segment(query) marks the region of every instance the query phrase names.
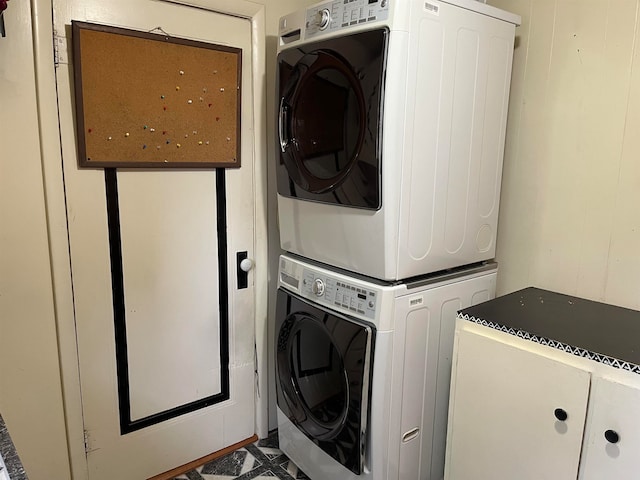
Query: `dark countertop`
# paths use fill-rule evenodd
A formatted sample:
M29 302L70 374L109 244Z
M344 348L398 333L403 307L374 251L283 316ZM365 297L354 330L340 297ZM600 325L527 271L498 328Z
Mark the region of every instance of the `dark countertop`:
M561 349L570 353L624 369L640 373L640 312L633 310L531 287L459 311L460 315L466 319L539 343Z
M16 451L3 419L0 414L0 456L2 457L8 473L11 480L29 480Z

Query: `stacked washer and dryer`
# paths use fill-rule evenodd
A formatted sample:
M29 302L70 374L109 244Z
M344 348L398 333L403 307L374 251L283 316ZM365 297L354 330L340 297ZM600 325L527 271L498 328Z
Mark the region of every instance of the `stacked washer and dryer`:
M321 3L280 18L278 56L277 178L280 239L284 251L279 263L275 342L278 429L281 449L313 480L439 480L443 477L449 386L456 311L495 297L497 266L494 261L502 165L515 30L521 18L475 0L337 0Z

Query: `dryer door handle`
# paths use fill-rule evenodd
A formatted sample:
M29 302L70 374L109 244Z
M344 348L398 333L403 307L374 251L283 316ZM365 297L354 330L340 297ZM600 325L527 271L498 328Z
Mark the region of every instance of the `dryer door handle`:
M290 178L295 183L305 190L309 191L309 182L301 173L301 167L296 162L295 156L291 150L296 147L295 138L292 143L289 133L291 120L290 115L291 107L287 102L284 96L280 100L280 104L278 118L278 132L281 151L280 156L281 160L284 164Z
M285 102L285 97L281 97L280 102L279 112L278 119L278 124L279 140L280 144L281 152L285 152L290 142L289 134L287 135L289 118L288 119L290 106Z

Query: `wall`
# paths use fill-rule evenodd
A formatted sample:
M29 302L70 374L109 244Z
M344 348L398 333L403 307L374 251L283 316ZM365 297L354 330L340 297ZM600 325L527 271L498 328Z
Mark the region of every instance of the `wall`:
M517 35L505 162L497 258L500 263L499 294L534 285L640 309L640 207L640 140L640 83L636 48L638 0L488 0L492 4L523 16ZM0 40L0 212L0 407L31 478L68 478L49 254L36 113L29 2L13 1L5 14L9 37ZM267 56L267 103L271 276L270 299L274 298L278 248L275 199L274 165L275 55L278 17L314 2L306 0L258 0L266 6ZM273 319L273 300L268 318Z
M43 96L40 113L43 123L49 125L55 116L54 85L50 78L34 79L34 62L47 74L52 71L49 60L50 31L31 32L32 13L44 23L50 21L51 1L47 0L11 1L5 17L9 37L0 39L0 217L0 409L15 442L30 479L70 479L69 454L72 458L74 478L83 478L87 471L81 466L83 454L80 405L73 379L64 386L71 453L67 450L58 353L62 358L63 367L70 369L65 378L74 378L73 323L68 272L68 249L64 232L62 179L59 165L41 164L41 137L46 145L55 144L56 131L48 129L38 132L37 94ZM275 184L270 171L274 161L275 54L278 17L312 2L296 0L252 0L266 7L267 62L266 89L268 155L270 184ZM279 242L277 237L275 188L269 193L269 240L277 255ZM33 42L40 47L41 58L34 58ZM52 188L43 189L43 175L48 178L46 185L58 185ZM48 159L59 154L47 151ZM56 331L56 312L58 312L58 331ZM271 297L275 291L274 286L269 288Z
M48 243L38 125L33 51L31 33L31 6L29 1L11 1L5 15L7 38L0 38L0 165L0 410L28 474L31 479L67 479L70 474L67 452L56 334L52 280Z
M490 4L522 15L522 25L517 31L506 145L497 249L497 259L500 264L497 293L503 294L531 285L633 308L640 308L640 161L640 58L637 50L639 1L633 0L488 0Z

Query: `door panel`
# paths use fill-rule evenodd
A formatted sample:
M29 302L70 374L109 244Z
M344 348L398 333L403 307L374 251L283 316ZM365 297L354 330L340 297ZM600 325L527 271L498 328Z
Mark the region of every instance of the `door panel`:
M577 478L582 436L585 423L591 373L550 358L461 329L457 341L457 359L452 376L446 460L445 478L452 480L511 480L521 478L548 480ZM567 414L566 421L557 420L554 414L556 409L563 409Z
M222 393L219 303L218 254L215 179L212 172L189 171L167 174L163 171L147 172L127 171L118 173L118 193L126 315L126 347L131 404L131 419L135 420ZM208 348L194 348L204 340Z
M640 389L632 383L622 383L608 378L596 377L593 383L590 400L580 472L580 480L597 480L607 478L619 480L631 480L637 478L640 465L638 455L640 444ZM615 431L614 437L609 436Z
M242 48L241 168L230 170L123 170L79 169L76 156L72 63L64 63L72 54L64 51L56 71L76 323L81 390L88 449L87 459L90 479L125 478L146 478L179 466L252 436L255 430L254 363L254 284L250 274L248 289L236 290L235 255L240 249L253 257L255 220L253 138L252 132L251 23L247 20L201 9L150 0L114 0L107 5L90 0L55 0L54 5L54 27L59 35L69 35L71 20L87 21L146 31L159 27L170 35Z

